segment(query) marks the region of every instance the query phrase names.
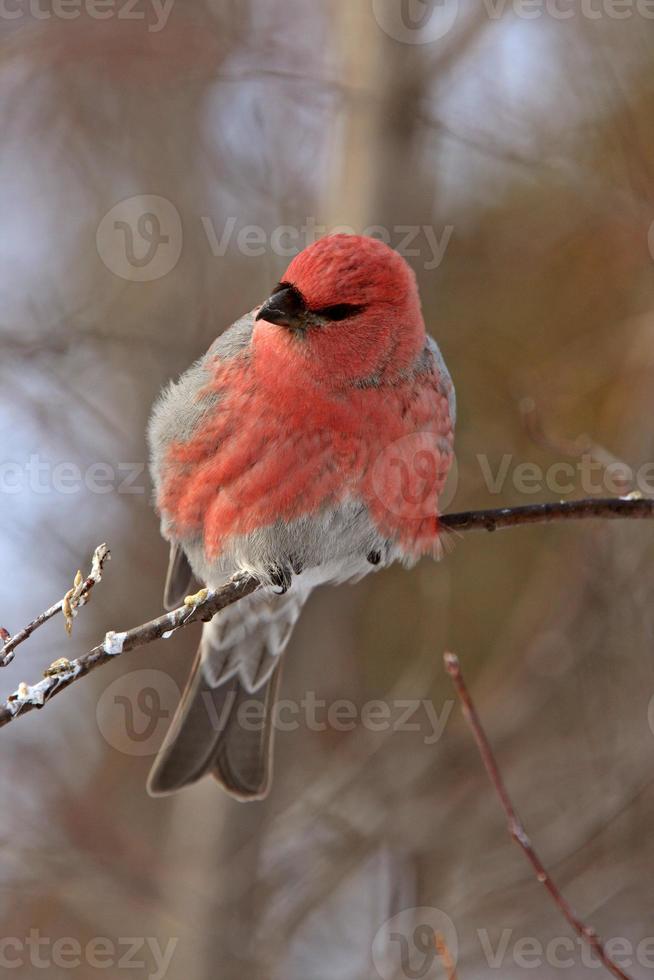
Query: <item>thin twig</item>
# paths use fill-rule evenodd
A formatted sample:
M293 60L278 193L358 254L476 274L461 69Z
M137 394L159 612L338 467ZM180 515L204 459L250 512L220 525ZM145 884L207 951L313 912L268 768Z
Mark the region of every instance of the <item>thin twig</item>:
M570 520L589 519L646 519L654 517L654 499L648 499L635 495L625 497L611 498L593 498L571 501L466 512L441 516L440 521L441 526L449 530L465 531L470 530L486 530L492 532L499 529L521 525L548 523Z
M44 674L44 678L35 685L20 684L16 692L0 705L0 728L21 715L44 706L50 699L81 677L118 656L162 638L168 638L178 629L200 620L208 621L220 610L250 594L260 587L258 580L246 574L241 574L233 577L226 585L216 591L204 590L185 601L184 605L165 615L122 633L108 632L103 642L84 655L71 661L64 659L55 661Z
M116 656L148 644L198 620L209 620L220 610L244 597L260 587L258 580L248 575L238 575L219 590L200 593L191 607L186 605L166 615L122 633L108 633L103 643L84 655L72 661L63 658L56 660L45 673L43 680L33 685L21 684L16 692L0 705L0 728L20 715L41 707L56 694L97 667L108 662ZM441 526L451 531L464 531L478 529L493 531L500 528L565 520L596 518L621 518L644 519L654 517L654 500L630 497L626 498L594 499L467 512L443 516L440 520ZM62 608L63 600L16 636L24 639L39 625ZM5 651L11 642L15 649L16 642L8 641Z
M63 611L65 615L67 632L71 631L73 617L77 614L77 610L87 602L90 593L93 588L101 579L105 562L110 558L110 552L106 544L101 544L95 550L92 560L92 567L86 579L82 579L81 572L78 571L73 588L60 600L38 616L25 627L13 636L9 636L6 630L2 629L2 638L6 641L0 648L0 668L8 666L13 660L15 655L14 650L32 635L38 628L58 614Z
M534 870L538 881L544 885L552 897L556 905L579 936L589 944L608 971L622 980L630 980L629 975L622 971L607 954L601 939L594 929L579 918L553 881L536 853L520 819L514 808L501 775L498 765L463 677L458 658L453 653L445 653L444 660L446 669L452 679L462 706L463 713L471 729L488 776L500 800L507 819L509 832L514 840L521 848Z

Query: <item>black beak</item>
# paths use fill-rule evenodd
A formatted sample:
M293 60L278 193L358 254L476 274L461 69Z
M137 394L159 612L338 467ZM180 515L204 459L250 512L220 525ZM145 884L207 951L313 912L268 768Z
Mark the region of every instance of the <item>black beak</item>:
M256 316L257 321L262 319L269 323L281 325L293 329L305 330L308 326L308 311L306 305L299 292L291 286L276 291L262 306Z

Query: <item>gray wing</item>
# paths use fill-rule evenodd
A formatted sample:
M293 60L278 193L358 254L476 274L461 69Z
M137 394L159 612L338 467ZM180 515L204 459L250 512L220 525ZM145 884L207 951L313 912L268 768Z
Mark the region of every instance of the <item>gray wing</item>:
M164 388L154 406L148 428L148 441L150 453L150 470L156 493L160 489L167 452L171 443L190 440L208 412L212 411L220 400L220 393L211 392L199 397L211 380L213 363L216 356L229 361L250 347L255 313L249 313L234 324L217 339L202 358L195 363L176 381ZM162 528L163 537L168 537L165 523Z
M428 334L426 346L436 361L441 380L447 391L450 415L453 427L456 422L457 407L456 400L456 395L452 379L437 342Z
M164 590L164 609L172 610L180 606L185 598L191 591L191 582L193 578L193 573L187 557L181 545L171 542L169 563Z

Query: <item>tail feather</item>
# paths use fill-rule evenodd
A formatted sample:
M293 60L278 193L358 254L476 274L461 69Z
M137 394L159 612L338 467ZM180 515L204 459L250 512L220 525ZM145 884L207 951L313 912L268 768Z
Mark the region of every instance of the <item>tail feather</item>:
M152 768L148 782L148 791L152 796L167 795L195 782L208 773L212 773L228 792L240 799L257 799L266 795L270 785L273 736L272 714L280 673L279 664L266 684L255 694L248 693L236 677L212 689L203 677L200 654L197 655L190 679L168 733ZM239 710L247 701L247 715Z
M281 658L306 595L280 596L255 593L220 613L204 626L202 640L186 687L168 732L150 773L147 790L154 796L172 793L210 773L238 800L262 799L269 790L272 769L273 713L281 670Z
M237 682L236 697L224 735L219 741L212 771L214 776L230 794L241 800L263 799L267 794L272 780L274 731L273 713L281 671L281 662L264 686L253 694L248 692ZM239 716L239 707L247 700L250 719L246 730ZM261 711L250 713L250 707L256 703L261 705Z
M204 627L202 641L205 673L209 683L215 686L231 676L239 676L245 688L252 693L263 685L270 676L287 645L307 595L300 591L278 595L266 590L261 590L225 609Z

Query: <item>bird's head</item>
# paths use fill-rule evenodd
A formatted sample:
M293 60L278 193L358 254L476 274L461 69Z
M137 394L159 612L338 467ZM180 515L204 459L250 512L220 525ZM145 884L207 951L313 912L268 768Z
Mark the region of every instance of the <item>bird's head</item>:
M322 238L295 257L269 298L258 311L254 342L263 350L282 353L288 361L301 357L304 369L334 383L371 382L399 374L413 362L425 343L425 332L417 286L413 272L401 256L381 241L368 237L340 234Z

